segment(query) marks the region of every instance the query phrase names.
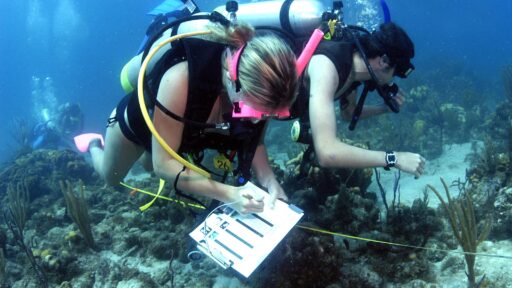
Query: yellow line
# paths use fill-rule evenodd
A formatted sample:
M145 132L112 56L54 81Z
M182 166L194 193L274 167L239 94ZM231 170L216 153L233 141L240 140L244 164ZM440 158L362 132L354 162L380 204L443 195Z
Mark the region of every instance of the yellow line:
M368 242L394 246L404 247L408 248L425 250L436 251L451 253L456 254L471 255L487 257L499 258L512 259L512 256L492 254L468 252L434 248L423 247L419 246L397 243L373 239L355 236L341 233L333 232L327 230L305 226L298 224L296 226L302 229L314 232L336 236L338 236L350 239ZM171 198L133 187L120 181L120 185L154 197L166 200L180 204L184 206L190 206L196 208L203 209L207 208L203 206L198 204L189 203ZM158 190L161 190L162 186L160 186Z
M135 190L138 192L155 197L180 204L185 207L185 206L189 206L200 209L206 209L206 207L202 206L202 205L190 203L179 200L164 196L160 195L134 187L122 182L120 182L121 185L130 189Z
M391 242L372 239L333 232L326 230L311 227L300 225L295 225L298 227L307 230L324 234L339 236L346 238L363 241L388 245L403 247L418 249L434 251L440 251L450 253L470 255L489 257L500 258L512 259L512 256L504 255L491 254L481 253L477 253L451 250L434 248L430 248L398 243Z

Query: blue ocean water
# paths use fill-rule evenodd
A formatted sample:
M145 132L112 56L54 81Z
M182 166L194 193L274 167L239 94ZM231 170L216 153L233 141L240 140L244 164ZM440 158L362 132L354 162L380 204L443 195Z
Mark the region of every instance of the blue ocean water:
M85 131L103 133L106 119L123 94L119 81L119 73L125 62L131 58L138 48L151 17L144 15L162 0L136 1L132 0L88 1L64 0L33 0L11 1L0 0L0 121L4 123L0 127L0 169L2 163L12 158L17 147L11 136L20 131L13 130L9 123L16 118L25 120L33 124L45 117L44 106L54 109L60 104L67 102L79 103L85 115ZM506 65L512 65L512 39L508 30L511 26L512 1L468 1L456 0L408 1L388 0L393 20L407 30L416 45L416 57L413 61L417 70L413 79L404 81L419 85L423 82L440 87L447 84L443 80L460 77L471 80L474 84L482 102L489 106L500 101L504 94L500 70ZM346 9L354 9L372 5L379 0L346 0ZM208 11L224 1L201 0L196 1L203 10ZM440 163L453 171L453 163ZM46 213L43 218L39 214L35 218L45 222ZM319 268L323 276L330 274ZM443 72L435 76L436 68ZM437 171L435 175L447 175ZM234 283L229 287L238 287Z
M118 79L121 67L135 52L151 19L144 14L160 3L160 1L120 1L27 0L23 1L0 1L0 92L2 103L0 107L0 121L5 124L9 123L13 117L34 118L34 102L31 96L33 90L32 77L51 78L53 91L58 103L71 102L79 103L85 114L85 130L103 132L105 120L122 94ZM440 0L424 1L408 1L388 0L393 20L403 26L410 34L416 44L416 56L415 62L418 71L444 65L448 60L459 63L454 73L469 73L490 91L495 90L494 94L483 97L496 97L501 94L500 70L506 63L512 63L512 39L508 30L512 25L512 1L444 1ZM5 160L10 154L14 145L11 139L8 125L0 126L0 160ZM204 11L220 5L223 1L204 1L196 1Z

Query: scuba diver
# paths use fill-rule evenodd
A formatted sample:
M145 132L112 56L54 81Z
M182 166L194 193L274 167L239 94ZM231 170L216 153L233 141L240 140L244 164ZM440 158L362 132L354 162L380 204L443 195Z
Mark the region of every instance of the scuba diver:
M31 83L31 90L33 109L33 115L36 125L32 128L28 143L32 149L58 149L60 148L71 149L75 146L72 143L72 136L82 133L83 125L83 114L78 104L67 103L59 105L58 100L56 96L52 77L48 76L44 77L32 76Z
M31 142L30 140L32 150L41 149L58 149L61 145L61 138L57 131L53 121L46 121L48 122L39 123L35 125L32 129Z
M297 94L297 75L295 53L279 38L272 35L255 36L251 26L212 13L207 17L209 34L199 37L189 37L180 39L155 54L147 53L170 35L172 28L165 25L149 36L142 53L136 56L123 69L123 74L128 75L138 74L142 66L146 70L144 87L125 82L124 88L129 92L112 112L108 121L105 140L98 134L84 134L74 138L79 150L91 153L94 168L109 185L117 185L126 175L134 163L140 158L147 169L153 169L157 176L174 184L175 189L206 196L230 204L241 213L261 212L264 208L263 197L259 192L243 186L251 178L252 170L260 184L267 189L272 199L287 198L269 165L263 140L268 117L289 117L289 109ZM238 176L236 186L212 180L193 170L168 153L161 140L169 146L170 150L200 158L200 152L207 148L219 150L221 156L233 161L233 150L237 155L237 168L233 173ZM151 55L147 69L140 63ZM153 125L149 125L145 117L150 114ZM150 126L154 127L162 137L157 137ZM143 90L143 97L136 91ZM148 109L140 109L146 105Z
M335 102L339 100L342 119L350 120L349 130L355 129L357 120L390 112L398 113L404 101L404 94L396 84L391 83L394 76L405 78L415 69L411 61L414 56L414 44L403 29L391 21L389 8L384 0L376 1L374 10L382 9L384 23L375 31L371 32L360 26L346 25L343 18L343 1L333 1L332 10L328 12L319 1L286 1L263 1L256 4L246 4L243 10L246 14L238 13L238 17L250 23L261 21L266 18L276 19L253 14L274 12L272 7L279 6L278 21L273 21L272 26L281 28L281 35L292 35L285 38L301 39L300 35L312 33L311 26L316 24L324 33L324 39L320 42L307 66L301 79L299 95L291 110L292 118L299 118L292 127L292 139L309 145L303 157L303 163L311 160L314 151L319 165L323 167L356 168L383 167L388 170L392 167L411 174L418 178L424 173L425 159L418 153L386 151L377 151L359 148L343 142L336 136L337 129ZM377 91L384 101L385 105L379 106L364 105L368 91ZM357 98L357 87L364 86L361 95Z
M46 121L36 124L32 130L32 136L31 145L32 149L60 149L58 148L72 149L74 146L72 142L73 135L82 134L84 117L79 105L77 104L66 103L61 105L57 108L56 115L48 115Z
M389 22L380 25L379 29L371 33L353 34L337 40L335 35L331 35L331 40L320 43L305 72L303 85L295 107L295 114L300 116L300 121L295 123L292 129L292 137L297 141L313 145L318 163L323 167L363 168L374 167L395 168L413 175L417 178L423 175L425 160L421 155L408 152L376 151L359 148L342 142L336 135L335 101L339 100L342 117L346 120L352 120L349 129L354 129L358 119L390 112L397 112L404 101L403 92L394 84L389 84L394 76L405 78L415 68L410 61L414 56L414 44L404 30L394 23ZM388 105L376 106L363 105L367 93L375 88ZM357 101L357 87L364 84L363 92ZM310 147L306 154L312 151Z
M314 28L320 28L324 34L304 72L304 76L300 80L300 93L291 110L291 117L287 119L299 118L292 127L292 139L309 145L302 162L310 161L314 151L319 164L324 167L356 168L383 167L387 169L394 167L402 171L412 174L418 179L424 172L425 159L419 154L407 152L377 151L359 148L345 143L336 137L336 128L335 102L339 100L343 119L350 120L349 130L355 129L357 120L390 112L398 113L406 95L392 82L393 77L405 78L415 69L411 61L414 56L414 43L403 29L391 21L389 8L384 0L374 1L374 11L382 9L384 23L380 25L370 24L379 28L371 33L363 27L344 24L343 1L333 1L332 9L328 11L321 1L311 0L286 0L284 1L264 1L240 5L237 15L238 19L251 23L258 29L271 30L288 42L296 51L301 49L305 40L304 35L315 34ZM364 105L368 92L376 90L386 104L381 106ZM357 98L357 88L362 85L363 89L361 95Z

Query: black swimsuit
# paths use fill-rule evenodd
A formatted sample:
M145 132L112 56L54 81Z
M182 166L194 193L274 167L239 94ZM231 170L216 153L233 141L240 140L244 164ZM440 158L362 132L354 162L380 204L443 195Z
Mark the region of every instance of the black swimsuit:
M322 41L314 52L314 55L325 55L334 65L338 75L339 82L336 91L340 90L350 75L353 64L353 54L356 50L355 45L349 42L337 41L331 40L333 41ZM309 89L307 89L304 82L303 82L299 90L299 94L296 101L292 107L291 112L293 118L309 119L309 113L308 109L309 103ZM354 82L339 98L341 107L346 107L348 104L346 97L360 85L360 82Z

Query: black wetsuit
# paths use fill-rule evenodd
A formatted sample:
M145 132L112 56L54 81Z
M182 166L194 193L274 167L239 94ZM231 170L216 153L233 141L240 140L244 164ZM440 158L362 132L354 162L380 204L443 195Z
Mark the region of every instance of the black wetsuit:
M339 91L343 86L347 80L351 72L353 64L353 55L356 50L355 44L348 42L331 40L333 41L322 41L314 52L314 55L325 55L334 65L337 72L339 81L336 91ZM292 108L292 117L304 119L308 119L309 111L308 112L309 102L309 89L306 87L304 82L302 82L297 99ZM356 89L362 83L358 82L354 82L339 98L340 102L341 107L345 107L348 105L347 96Z
M196 38L185 38L173 44L173 48L166 52L154 67L148 78L148 86L145 102L151 113L154 109L159 83L165 72L172 66L184 61L188 62L189 77L187 102L184 115L185 119L203 123L206 123L216 101L223 89L222 78L221 56L227 45ZM229 133L211 133L203 127L185 124L182 136L182 141L179 153L196 153L208 148L224 151L229 150L237 150L239 171L246 180L250 178L250 166L265 126L265 121L261 121L255 124L249 121L241 121L237 119L232 119L230 114L224 115L224 121L230 123ZM138 100L137 93L133 92L122 99L117 107L116 118L124 135L133 142L144 147L147 151L151 151L151 134L143 119ZM127 111L129 126L125 121L124 116L126 110ZM172 111L172 106L166 108Z

